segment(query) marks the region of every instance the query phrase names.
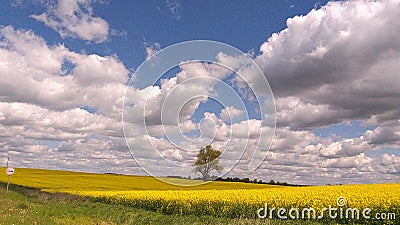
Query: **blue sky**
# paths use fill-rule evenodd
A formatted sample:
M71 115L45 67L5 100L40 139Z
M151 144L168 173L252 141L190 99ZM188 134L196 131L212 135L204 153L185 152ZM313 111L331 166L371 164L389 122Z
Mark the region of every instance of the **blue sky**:
M400 94L399 65L400 48L398 41L400 23L397 18L400 2L396 0L369 1L365 0L341 1L187 1L63 0L41 1L14 0L1 2L0 14L0 159L10 155L13 166L100 172L107 168L112 172L135 174L147 173L138 159L148 162L152 175L169 175L166 171L185 176L195 176L187 169L195 158L193 151L211 140L215 148L224 150L222 161L230 165L238 155L238 148L248 145L237 165L224 175L310 184L341 183L377 183L398 181L400 169ZM146 80L153 77L141 77L135 72L146 59L152 63L163 63L161 52L168 46L191 40L213 40L230 45L249 55L262 72L262 77L254 75L252 70L239 63L237 55L215 55L218 64L235 65L245 77L246 84L240 83L239 74L212 63L192 63L176 65L150 86ZM171 93L175 104L183 103L189 95L200 95L204 97L188 102L179 112L179 125L161 124L163 111L167 121L173 121L177 115L169 115L162 107ZM262 83L262 79L267 79L274 98L274 105L267 105L268 94L254 101L248 87ZM265 108L275 109L276 126L269 124L260 111ZM144 107L148 126L145 134L136 126ZM154 157L154 148L159 155L179 166L168 169ZM252 157L260 157L261 165L254 171L247 171ZM223 81L219 83L205 79L193 84L184 81L201 76ZM223 91L223 85L229 85L243 105L236 102L231 93ZM168 142L166 131L177 138L182 146ZM185 140L179 133L198 136L197 140ZM268 140L264 135L276 134L270 149ZM210 99L219 96L227 108ZM130 155L134 148L139 148L136 161ZM125 136L128 131L129 138L130 150L126 145ZM137 79L128 86L130 77ZM261 149L253 154L250 149Z
M177 3L179 6L176 15L172 13L169 4L161 1L108 1L104 4L93 4L93 10L95 15L105 19L108 23L110 28L119 32L126 32L126 35L118 36L111 36L110 41L98 44L88 44L84 41L70 38L63 39L52 29L29 17L33 14L40 14L47 8L38 1L23 1L19 4L14 1L4 2L2 17L2 25L10 25L24 29L31 29L38 35L44 37L48 44L64 43L69 49L79 52L84 49L88 53L105 54L116 53L128 68L137 68L145 58L144 51L144 42L158 42L163 47L184 41L201 39L221 41L236 47L245 52L253 50L258 51L260 45L273 33L278 32L284 28L286 19L298 15L305 14L315 7L322 5L327 1L256 1L252 2L228 1L205 2L199 1L185 1Z

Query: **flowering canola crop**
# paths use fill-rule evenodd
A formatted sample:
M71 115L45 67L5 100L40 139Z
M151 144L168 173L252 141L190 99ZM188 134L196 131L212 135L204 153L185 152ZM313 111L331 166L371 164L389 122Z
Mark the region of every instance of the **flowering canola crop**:
M371 184L368 185L315 186L254 189L222 190L149 190L123 191L74 191L66 190L66 192L94 198L100 201L119 204L124 204L155 211L159 211L169 214L184 214L209 215L227 217L255 217L257 210L266 205L270 208L284 208L288 209L294 207L299 209L311 207L318 211L325 207L331 206L338 207L337 198L342 197L347 201L341 206L361 209L368 208L374 211L385 212L399 212L400 204L400 184Z
M379 220L357 221L362 223L391 224L400 224L400 183L394 184L376 184L298 187L286 187L274 185L253 184L245 183L215 182L194 186L176 186L165 183L152 177L138 176L127 176L81 173L62 171L17 168L11 179L11 183L40 189L49 192L61 192L90 197L98 201L116 204L122 204L168 214L175 214L210 215L220 217L247 217L252 218L257 217L257 211L261 208L283 208L287 209L294 208L314 208L318 213L329 206L338 207L338 203L343 204L343 208L358 208L360 211L365 208L369 208L373 211L372 216L377 212L388 212L395 213L395 218L390 220ZM198 181L180 180L183 184L199 184ZM7 183L7 177L3 174L0 178L0 182ZM337 198L341 198L344 202L339 202ZM274 218L278 217L274 213Z

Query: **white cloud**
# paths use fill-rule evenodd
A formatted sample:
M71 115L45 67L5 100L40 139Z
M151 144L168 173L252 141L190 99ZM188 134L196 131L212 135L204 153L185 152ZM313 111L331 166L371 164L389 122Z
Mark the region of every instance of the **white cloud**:
M329 145L321 147L319 150L320 154L320 156L325 157L335 158L350 157L356 156L362 154L367 151L371 149L371 148L363 137L351 139L346 139L336 142L330 143Z
M49 6L46 12L39 15L32 15L31 17L45 24L58 32L62 38L70 37L99 43L107 40L109 33L108 23L102 18L93 16L93 10L91 6L93 2L92 0L58 0L57 4Z
M0 102L0 130L4 131L3 136L7 135L9 137L18 136L30 139L39 139L68 140L80 138L83 138L93 133L110 136L117 136L122 137L121 123L109 118L99 115L89 113L82 109L75 109L63 111L53 111L29 104L23 103L8 103Z
M48 46L44 40L36 35L32 31L14 30L11 26L0 28L0 131L1 155L5 154L9 156L15 165L19 167L31 167L103 172L104 167L115 171L130 173L134 171L143 173L132 160L123 138L121 118L123 101L129 72L116 56L87 55L70 51L62 45ZM90 113L82 108L90 106L96 113Z
M362 152L361 154L353 157L344 158L328 159L328 160L324 162L323 166L325 167L338 168L354 168L359 169L364 166L371 163L373 160L372 158L365 156Z
M177 82L180 83L191 78L207 77L222 80L228 76L231 72L231 71L223 66L214 63L210 64L201 62L184 62L180 64L181 71L176 75L177 79ZM209 84L213 84L217 81L214 80L214 81L210 83L211 79L202 79L202 81L206 84L211 83Z
M333 109L328 105L322 104L314 104L311 102L305 102L299 98L290 96L292 97L281 98L277 98L275 102L277 107L277 111L276 115L277 121L277 125L282 127L288 126L295 130L298 129L310 129L337 123L341 122L342 115L346 113L345 111L341 110L341 111Z
M184 63L179 66L181 70L175 77L160 80L160 86L148 87L142 90L136 92L131 96L134 106L130 111L136 114L140 113L143 114L143 108L145 108L145 117L147 125L158 125L162 123L165 125L174 125L178 126L178 122L183 122L189 120L202 102L206 102L211 94L214 90L214 85L217 83L218 79L222 79L229 74L229 70L218 65L198 62L193 62L189 63ZM127 121L135 122L135 118L126 117Z
M400 1L368 1L358 0L356 1L331 2L319 9L314 9L305 16L297 16L287 20L287 28L273 35L260 48L261 54L255 59L264 72L270 83L276 99L277 113L277 129L270 155L266 162L256 173L260 174L267 173L279 180L286 180L301 183L343 183L386 182L398 179L398 167L394 166L399 157L394 155L368 156L363 153L384 148L399 149L399 117L400 71L398 65L400 58L400 46L395 37L399 35L400 24L396 15L400 8ZM376 129L367 131L359 137L337 140L317 137L309 131L318 128L353 120L361 120L363 125L377 125ZM382 164L390 165L385 168Z
M125 93L129 70L120 62L116 56L103 56L82 54L70 51L62 45L48 46L43 39L37 36L32 31L14 30L11 26L0 28L0 37L2 37L0 49L0 101L11 102L24 102L37 105L46 108L58 110L65 110L87 106L98 109L98 113L116 116L121 113L123 98ZM70 64L72 70L66 76L63 66L67 60Z
M231 128L232 132L232 137L236 138L251 139L257 138L260 136L261 132L261 120L249 119L251 120L245 120L238 123L232 124Z
M72 62L76 63L73 74L79 83L84 86L95 85L105 85L114 82L126 83L128 79L127 75L128 72L124 65L120 62L116 56L110 56L102 57L94 54L90 55L86 55L74 54L74 56L70 58Z
M299 154L307 153L307 147L312 143L318 141L322 141L316 136L312 133L308 131L294 131L287 128L277 128L274 138L273 143L271 150L273 152L295 152Z
M232 106L229 106L221 110L220 115L221 119L225 121L232 121L232 119L240 116L244 114L244 112L243 111Z
M144 45L146 53L146 58L147 60L151 59L152 56L161 49L161 47L160 43L156 42L155 43L151 43L145 42Z
M364 135L369 144L375 146L391 146L395 147L400 145L400 123L397 124L377 127L377 128L371 131L371 130L366 131Z
M17 138L1 139L0 144L1 150L0 155L3 159L3 156L9 156L11 165L17 167L43 168L48 169L62 169L79 171L96 172L98 173L111 172L131 174L145 174L143 170L139 167L131 157L127 149L123 138L114 138L94 136L89 138L61 141L54 146L50 146L44 142L28 139Z
M314 9L305 16L296 16L287 20L287 28L278 33L273 34L260 48L261 54L256 57L256 61L265 73L271 85L274 94L277 99L278 117L278 125L291 127L295 129L312 129L316 127L339 123L351 120L366 120L372 117L381 117L387 113L400 110L399 86L400 82L398 63L400 59L400 45L396 37L400 35L400 23L397 17L400 5L398 0L376 1L369 1L358 0L348 1L331 2L319 9ZM292 108L287 106L293 101L297 102Z

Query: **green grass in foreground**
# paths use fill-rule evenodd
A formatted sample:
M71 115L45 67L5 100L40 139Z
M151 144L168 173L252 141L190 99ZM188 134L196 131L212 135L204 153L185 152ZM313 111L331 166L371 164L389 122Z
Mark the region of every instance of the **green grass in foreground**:
M6 193L4 183L0 183L0 225L23 224L38 224L42 225L65 224L72 225L77 224L81 225L96 224L106 225L111 224L116 224L120 225L129 224L155 224L163 225L168 224L252 224L267 224L271 225L286 224L322 224L308 221L285 221L277 220L237 219L219 218L208 216L189 216L166 215L156 212L152 212L121 205L109 204L98 202L94 202L88 199L64 194L51 194L42 192L38 190L14 185L10 185L10 191Z

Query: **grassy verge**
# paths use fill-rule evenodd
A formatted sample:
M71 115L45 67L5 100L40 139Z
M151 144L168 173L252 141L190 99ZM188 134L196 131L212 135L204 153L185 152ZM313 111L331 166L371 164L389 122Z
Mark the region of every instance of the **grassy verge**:
M188 215L184 216L172 215L167 215L157 212L147 211L122 205L110 204L95 202L89 199L65 194L51 194L42 192L38 190L14 185L10 186L10 191L6 193L5 188L5 184L0 183L0 225L17 224L77 224L81 225L92 224L99 224L103 225L110 224L190 224L268 224L272 225L285 224L320 224L315 222L305 221L291 221L269 220L243 219L239 218L235 219L220 218L209 216L194 216Z

